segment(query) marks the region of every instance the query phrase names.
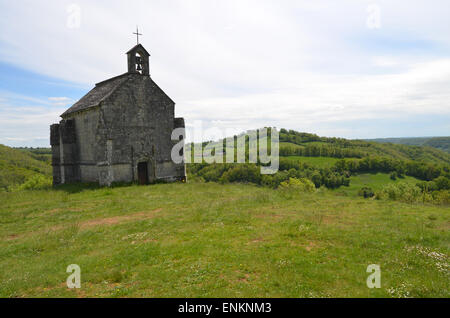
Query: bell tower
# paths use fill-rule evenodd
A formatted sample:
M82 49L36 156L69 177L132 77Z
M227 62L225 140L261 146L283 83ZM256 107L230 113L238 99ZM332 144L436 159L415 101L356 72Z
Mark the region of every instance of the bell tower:
M139 31L136 25L136 32L132 33L136 35L137 45L133 47L130 51L127 52L128 58L128 73L137 73L149 76L149 57L150 55L140 43L139 45L139 35L143 35Z
M137 73L148 76L150 75L149 70L149 58L150 54L146 50L141 44L138 44L135 46L126 53L128 57L128 73Z

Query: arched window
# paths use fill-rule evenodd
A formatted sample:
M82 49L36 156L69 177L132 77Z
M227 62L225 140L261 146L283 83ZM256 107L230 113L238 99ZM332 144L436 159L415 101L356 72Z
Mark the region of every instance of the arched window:
M142 63L143 65L143 61L141 55L138 53L136 53L135 62L136 60L136 71L141 74L142 74L143 70Z

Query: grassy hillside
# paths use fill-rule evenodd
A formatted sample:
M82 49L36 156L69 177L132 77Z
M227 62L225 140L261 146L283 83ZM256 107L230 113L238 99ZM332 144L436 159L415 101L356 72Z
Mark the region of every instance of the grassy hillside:
M436 297L449 297L450 209L448 154L436 149L319 137L309 134L287 131L281 133L280 171L274 175L262 176L256 164L188 164L189 183L163 184L106 188L83 184L48 187L51 173L49 149L13 149L0 145L0 181L6 191L0 193L0 297L92 297L97 296L120 297ZM67 278L66 267L71 264L80 264L82 275L82 289L68 289L65 284ZM379 264L382 272L382 289L367 289L367 266L371 264ZM374 197L364 199L361 195L361 189L374 192ZM46 190L39 190L43 177Z
M292 130L280 129L280 156L278 172L272 175L261 175L258 166L263 164L227 164L219 161L211 165L205 162L189 164L187 170L190 177L208 182L232 183L237 182L248 182L274 188L302 183L308 188L311 181L316 188L341 189L345 193L345 187L361 187L357 192L366 197L389 198L395 200L402 200L410 202L426 202L440 204L450 204L450 154L428 147L397 145L346 139L321 137L312 134L297 132ZM358 184L358 174L378 174L383 175L382 182L378 182L374 179L374 188L368 184ZM234 136L234 147L226 147L225 152L227 156L234 153L235 159L237 155L238 136ZM246 152L248 157L250 140L246 137ZM266 147L266 140L258 143L258 147ZM213 143L221 147L224 141L220 140ZM202 145L206 151L210 146L205 141ZM190 157L198 157L198 150L195 154ZM352 180L357 181L352 186Z
M301 154L314 157L321 156L325 157L350 158L361 158L369 156L379 156L401 160L412 160L438 164L450 164L450 154L441 150L427 146L427 144L420 146L374 142L376 141L349 140L341 138L334 138L322 137L312 134L298 132L291 130L281 129L280 132L280 151L281 155L288 155L293 154L300 155L298 148L304 149Z
M383 143L403 144L405 145L426 146L435 148L439 149L448 153L450 152L450 137L416 137L412 138L387 138L371 139L367 141L373 141Z
M69 186L55 190L0 193L0 297L87 297L91 296L132 297L429 297L450 297L448 280L449 271L450 217L448 208L420 204L416 205L335 195L331 190L308 194L248 185L223 185L212 183L190 183L122 187L103 189ZM68 264L78 264L81 268L82 289L68 289L65 284ZM368 264L380 264L382 276L381 289L368 289L366 284Z
M28 150L14 149L0 144L0 191L23 183L34 176L39 175L50 177L51 175L51 168L49 155L41 155Z
M344 193L351 196L358 196L358 192L361 188L365 187L369 187L376 192L380 191L387 185L397 184L402 183L408 183L414 185L419 181L415 178L406 176L402 179L398 178L396 180L392 180L389 174L383 173L365 173L356 175L350 177L350 185L347 187L343 187L335 191L339 193Z
M33 158L37 160L42 161L48 164L51 164L51 159L52 155L51 148L36 148L30 147L32 148L27 147L21 148L14 148L22 151L28 154Z
M339 159L335 158L325 157L315 157L295 156L287 156L286 158L290 160L302 163L305 163L312 166L322 168L327 168L325 167L331 168Z
M423 162L429 164L450 167L450 154L430 147L397 145L346 139L322 137L312 134L297 132L292 130L280 129L280 156L300 164L300 169L306 172L306 168L319 169L327 168L333 170L339 159L352 158L360 159L371 157L377 157L401 161ZM51 173L51 150L47 148L10 148L0 144L0 190L16 187L37 176L42 176L47 179L39 179L39 183L48 184ZM321 172L323 178L330 177L328 172ZM228 153L234 149L225 149ZM311 177L312 172L305 176ZM323 184L328 184L325 179Z

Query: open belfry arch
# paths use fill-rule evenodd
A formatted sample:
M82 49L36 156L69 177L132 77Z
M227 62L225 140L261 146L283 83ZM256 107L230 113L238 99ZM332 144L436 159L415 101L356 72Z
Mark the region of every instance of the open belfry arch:
M185 180L185 163L176 164L171 160L171 148L180 141L172 141L171 137L173 129L185 127L184 119L174 117L175 103L150 77L149 52L139 43L127 52L128 72L98 83L94 88L61 115L61 122L50 126L50 140L52 148L53 183L58 184L77 182L98 182L102 185L109 185L113 182L130 182L149 183L159 180L170 181Z
M141 44L137 44L137 45L127 52L128 60L128 72L137 72L143 75L150 75L149 68L149 59L150 55Z

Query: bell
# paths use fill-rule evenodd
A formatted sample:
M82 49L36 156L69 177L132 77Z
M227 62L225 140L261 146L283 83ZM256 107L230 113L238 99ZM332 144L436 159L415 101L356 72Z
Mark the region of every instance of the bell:
M138 71L142 71L142 67L141 64L137 64L137 69Z

